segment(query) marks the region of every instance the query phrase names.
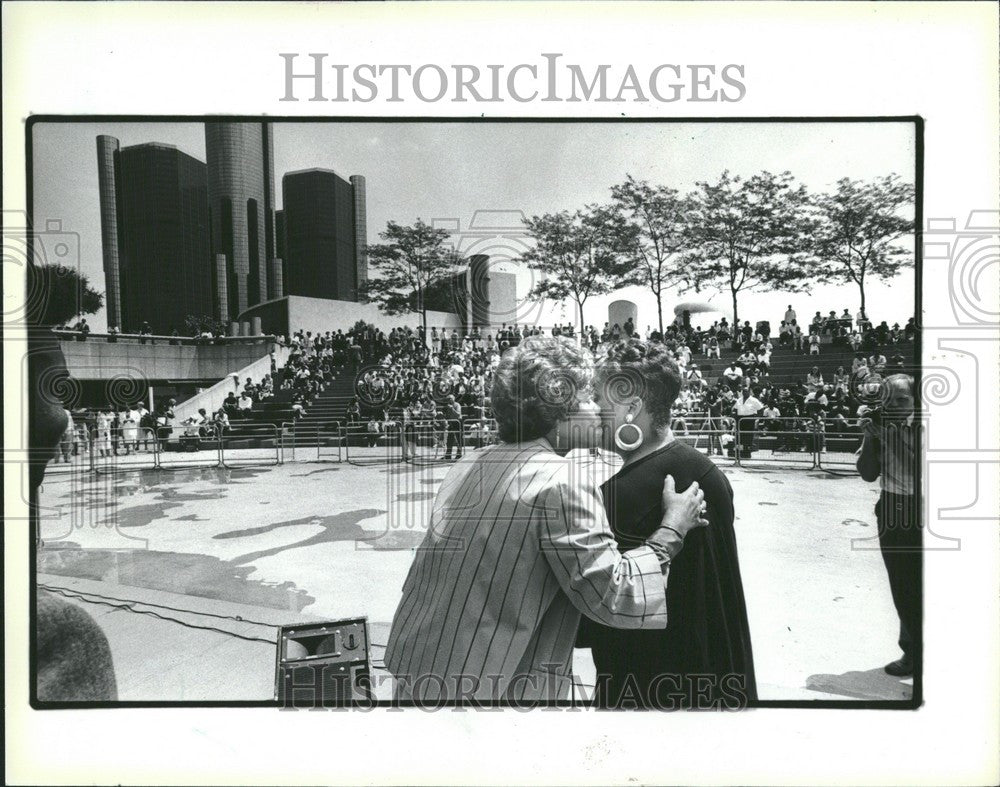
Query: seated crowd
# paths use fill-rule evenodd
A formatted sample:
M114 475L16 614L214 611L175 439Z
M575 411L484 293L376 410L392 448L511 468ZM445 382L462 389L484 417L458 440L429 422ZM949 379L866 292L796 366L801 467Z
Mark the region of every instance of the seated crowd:
M532 335L577 336L572 323L548 328L505 324L493 332L476 328L461 334L453 328L394 327L387 332L361 320L350 329L316 333L300 330L276 343L291 348L286 365L280 371L275 367L256 384L247 377L211 415L204 409L179 424L188 440L228 434L236 423L252 419L255 407L281 393L297 421L341 373L351 377L356 395L344 414L345 425L372 444L393 428L410 437L422 429L451 456L454 449L461 456L461 444L451 436L465 425L487 438L492 376L504 351ZM903 367L903 356L897 352L889 362L878 347L914 341L915 321L889 327L885 321L874 326L860 311L855 322L849 312L814 315L805 336L790 305L779 326L778 345L816 355L824 342L850 345L856 352L850 371L841 366L828 381L816 366L803 379L792 385L775 385L770 378L773 345L768 321L734 327L723 317L705 330L680 317L660 332L647 325L645 339L665 343L678 366L684 386L673 410L676 433L722 429L734 419L748 421L759 433L825 430L833 434L856 434L859 402L851 388L867 375ZM95 411L74 413L61 456L74 455L92 439L101 455L138 450L156 434L172 431L174 399L168 399L152 414L141 403L120 412L109 406ZM585 325L580 341L596 354L605 345L640 334L631 318L623 324ZM718 360L725 349L741 353L712 378L697 365L696 356Z

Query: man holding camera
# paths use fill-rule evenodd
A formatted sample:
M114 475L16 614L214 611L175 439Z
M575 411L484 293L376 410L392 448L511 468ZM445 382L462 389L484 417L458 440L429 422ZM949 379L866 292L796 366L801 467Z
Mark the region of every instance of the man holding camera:
M864 436L856 467L864 481L880 480L881 494L875 509L881 553L887 570L892 599L900 619L899 644L904 656L884 666L887 673L899 677L913 676L920 670L922 647L921 613L922 593L922 531L918 517L919 501L915 486L917 447L914 420L914 379L907 374L896 374L885 378L885 407L872 409L864 414Z

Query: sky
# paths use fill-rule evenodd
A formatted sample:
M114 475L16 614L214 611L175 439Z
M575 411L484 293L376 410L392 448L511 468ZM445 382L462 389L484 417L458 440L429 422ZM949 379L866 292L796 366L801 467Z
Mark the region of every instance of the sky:
M278 122L274 124L276 206L281 207L281 177L285 172L314 167L330 168L345 177L359 173L367 179L368 243L376 243L387 222L437 221L464 234L455 237L460 249L513 257L525 242L517 218L608 201L611 187L629 175L687 192L700 180L715 181L724 170L740 176L788 170L811 191L830 191L840 178L868 179L894 173L914 183L915 137L912 123L497 122ZM125 146L153 141L171 144L204 162L204 132L202 123L114 122L36 123L33 127L33 222L40 231L54 218L79 246L79 267L97 289L104 291L95 136L109 133ZM861 300L856 285L817 285L809 295L747 292L740 295L740 319L780 321L789 302L794 305L801 320L815 311L856 311ZM902 324L913 313L915 278L911 267L887 284L873 280L866 287L869 316ZM637 303L640 329L656 323L655 299L647 289L631 287L586 302L586 322L603 325L610 302L624 298ZM664 300L665 315L681 300L707 301L732 315L729 293L668 293ZM544 325L574 320L573 304L545 304L537 315ZM529 290L533 274L514 263L500 266L517 273L519 298ZM107 327L103 309L88 321L98 333ZM478 214L477 224L490 226L483 236L468 232Z

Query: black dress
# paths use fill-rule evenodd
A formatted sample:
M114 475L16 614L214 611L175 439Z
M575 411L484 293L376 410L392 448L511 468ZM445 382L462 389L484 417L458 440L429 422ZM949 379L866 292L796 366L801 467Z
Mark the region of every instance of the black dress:
M739 708L757 699L750 634L737 552L732 489L726 476L704 455L685 444L674 441L624 469L602 486L608 517L622 552L636 547L659 526L662 516L662 489L665 475L673 475L678 492L697 480L705 495L709 527L692 530L670 568L667 591L668 624L665 630L623 630L604 627L585 618L581 624L577 647L591 647L597 671L596 703L602 707L703 708Z

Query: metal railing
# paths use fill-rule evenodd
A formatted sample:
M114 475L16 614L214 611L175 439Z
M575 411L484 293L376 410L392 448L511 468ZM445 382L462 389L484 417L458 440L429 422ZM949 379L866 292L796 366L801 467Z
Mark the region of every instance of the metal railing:
M156 467L162 469L215 466L219 467L223 466L222 448L222 440L214 425L203 425L187 424L174 427L170 426L157 428L157 440L158 446Z
M380 422L378 431L370 430L368 424L349 424L343 427L344 457L348 463L364 466L397 462L402 462L400 429L397 421Z
M858 453L861 447L863 436L863 430L853 420L823 419L821 424L824 435L823 443L817 459L820 468L829 472L850 474L854 474Z
M238 344L255 344L265 342L275 343L277 339L275 335L266 334L247 336L220 336L206 337L194 336L124 333L109 333L83 332L71 329L55 329L51 332L56 338L66 341L99 341L105 343L144 344L161 344L191 346Z
M56 474L107 474L124 471L210 467L275 466L290 461L344 461L361 466L403 462L425 464L445 462L463 453L498 443L498 424L493 418L380 422L379 431L370 431L367 422L344 424L335 420L323 423L241 424L227 433L213 423L116 430L82 427L61 442L47 471ZM750 469L776 467L853 474L863 434L852 421L800 417L714 416L707 413L686 413L675 416L672 426L675 437L720 462Z
M255 466L274 466L282 463L281 448L281 435L279 427L275 424L259 423L257 424L242 424L235 428L217 430L222 465L226 467Z
M736 430L732 446L726 449L728 456L736 459L737 466L745 467L788 466L815 469L818 464L818 456L822 442L822 434L812 419L789 417L766 418L759 416L745 416L736 418Z

